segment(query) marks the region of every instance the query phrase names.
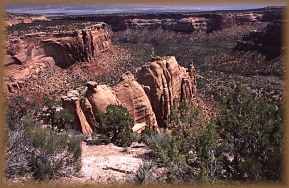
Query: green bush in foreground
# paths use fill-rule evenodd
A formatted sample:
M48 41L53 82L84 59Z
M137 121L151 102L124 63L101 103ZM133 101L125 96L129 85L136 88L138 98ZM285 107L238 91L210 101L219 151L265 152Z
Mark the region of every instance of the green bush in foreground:
M42 128L39 122L35 116L35 111L30 109L36 109L35 103L32 101L27 101L23 96L15 96L7 106L6 120L6 128L7 132L5 154L5 162L6 166L5 171L6 178L15 178L29 174L31 174L35 180L47 180L63 176L71 175L80 170L81 164L81 140L73 137L69 137L66 133L61 134L46 128Z
M98 112L100 113L96 114L96 119L99 123L99 128L97 129L97 133L100 134L100 138L104 139L107 143L113 143L118 146L123 146L125 147L130 146L133 141L133 131L132 129L134 124L134 120L130 117L127 108L126 108L121 105L108 105L106 109L106 113Z
M36 126L27 128L25 136L31 144L34 150L29 161L29 166L31 166L31 170L34 178L38 180L51 179L58 176L63 176L71 174L80 170L81 166L81 139L71 138L67 135L58 135L56 132L49 129L44 129Z

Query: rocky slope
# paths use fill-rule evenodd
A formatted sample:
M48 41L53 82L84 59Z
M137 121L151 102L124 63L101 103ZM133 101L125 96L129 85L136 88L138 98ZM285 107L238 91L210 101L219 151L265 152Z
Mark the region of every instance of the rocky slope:
M195 71L193 65L190 65L189 69L179 66L174 56L154 57L151 62L147 63L138 73L135 78L130 72L126 73L122 76L117 84L112 88L105 85L100 85L93 81L88 82L86 90L82 96L70 94L76 91L69 91L67 95L62 97L63 107L71 110L75 115L77 117L75 122L77 129L86 134L90 134L91 130L86 128L88 124L89 126L96 127L87 120L94 117L91 112L95 113L99 110L105 112L105 109L108 104L120 104L126 107L129 111L130 116L135 120L134 132L139 132L148 126L154 131L158 131L158 127L166 128L165 120L169 120L170 112L173 103L177 104L182 101L190 101L196 106L200 105L205 107L205 103L198 95L196 89ZM78 108L78 104L82 101L86 101L86 106L91 106L89 113L85 113L83 108ZM74 106L73 110L70 109Z
M145 28L151 29L162 28L166 30L170 30L180 32L192 32L198 30L202 30L208 32L214 31L229 27L235 24L241 24L247 22L267 22L281 19L284 7L266 7L268 8L256 9L252 10L234 11L223 11L205 12L183 13L170 13L130 14L120 14L98 15L77 16L57 17L51 19L58 20L66 20L89 21L103 21L110 25L113 31L119 31L128 29Z

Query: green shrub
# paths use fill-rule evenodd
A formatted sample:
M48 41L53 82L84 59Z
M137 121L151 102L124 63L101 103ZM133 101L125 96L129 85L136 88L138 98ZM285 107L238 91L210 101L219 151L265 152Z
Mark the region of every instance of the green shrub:
M282 168L281 159L283 149L282 144L282 139L283 125L281 117L281 109L267 103L262 99L254 99L242 85L238 84L232 93L231 93L223 99L222 104L224 105L222 113L218 120L219 130L224 143L223 146L223 154L230 156L233 160L228 160L228 157L224 156L224 167L228 172L228 176L234 179L243 180L280 180Z
M167 175L168 181L194 181L207 182L225 180L232 180L236 181L244 180L259 181L263 180L272 181L278 181L281 177L282 167L281 158L283 151L282 143L283 129L284 129L281 116L281 109L268 103L261 99L254 99L239 83L234 91L224 98L221 104L221 113L216 122L212 120L210 122L205 119L200 108L195 108L189 103L182 103L178 105L173 105L171 110L172 114L168 122L169 133L162 131L158 134L154 133L149 136L144 136L146 144L152 149L152 153L167 170Z
M171 110L171 114L168 125L170 132L160 131L160 133L150 133L150 136L145 136L145 142L152 150L152 154L159 159L160 163L167 169L167 181L172 182L180 181L182 182L216 180L217 171L219 170L218 161L217 144L219 137L214 121L209 122L205 120L201 109L193 107L190 102L183 102L185 103L180 103L178 107L174 104Z
M117 145L118 146L130 146L133 140L133 131L132 129L134 124L134 120L130 117L127 108L126 108L121 105L108 105L106 109L106 113L104 113L100 112L96 114L96 119L99 123L99 128L97 129L97 133L100 134L99 139L103 139L108 143L113 143Z
M81 164L81 140L75 137L71 137L64 133L61 135L50 129L42 128L40 123L35 114L35 109L40 105L34 106L34 105L38 104L32 101L25 100L25 98L21 96L16 96L7 106L7 114L6 128L7 132L5 154L5 163L6 165L5 174L7 178L14 178L18 176L23 176L31 173L36 180L45 180L73 174L80 170Z
M50 99L49 97L45 96L43 97L42 98L42 105L47 108L45 113L43 113L41 119L45 121L43 122L46 124L50 124L52 128L58 130L65 129L70 126L69 122L73 122L74 118L74 116L70 113L68 109L64 109L58 110L55 108L58 106L60 106L56 101L55 99Z
M155 179L152 174L152 170L153 170L155 166L156 165L152 162L143 161L141 166L139 168L136 173L136 177L135 178L137 183L144 184L151 183L149 182L154 182L155 180Z
M33 148L35 149L29 162L34 178L38 180L51 179L55 177L60 176L72 174L80 170L81 164L81 145L80 147L81 140L72 137L68 137L68 135L58 135L56 132L49 129L44 129L39 127L33 126L26 129L26 137L31 143Z

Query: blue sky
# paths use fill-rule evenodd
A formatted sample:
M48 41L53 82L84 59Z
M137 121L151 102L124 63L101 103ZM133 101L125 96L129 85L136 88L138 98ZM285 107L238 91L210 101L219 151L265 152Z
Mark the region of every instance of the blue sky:
M133 3L125 4L75 4L77 3L71 4L35 4L29 3L31 4L5 4L4 6L6 11L16 13L26 13L46 15L57 15L88 14L110 13L133 12L148 12L179 11L200 11L204 10L208 11L213 10L236 10L247 9L260 8L268 6L275 6L286 5L285 3L275 2L268 3L263 3L202 3L192 3L182 4L178 3L170 4L131 4Z

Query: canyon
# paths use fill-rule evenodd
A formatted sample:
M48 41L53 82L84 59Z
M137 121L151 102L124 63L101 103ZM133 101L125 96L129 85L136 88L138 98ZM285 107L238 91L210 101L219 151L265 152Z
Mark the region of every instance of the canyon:
M273 147L274 161L278 161L278 139L282 138L278 131L268 135L260 135L264 126L275 126L267 130L277 130L281 124L280 116L284 103L284 83L283 76L286 47L283 42L283 29L286 22L283 17L285 7L267 7L258 9L177 13L136 13L63 16L46 18L41 16L9 13L7 19L4 64L4 95L7 103L9 138L13 148L14 140L18 141L16 147L28 157L35 153L40 162L47 157L46 147L30 151L25 147L30 144L22 134L26 130L25 125L35 124L35 133L39 127L38 141L47 141L48 150L54 138L61 145L78 143L82 166L79 172L54 180L66 183L103 183L128 180L146 182L138 175L146 174L161 182L170 181L171 174L166 173L171 169L195 182L202 174L203 167L218 181L239 180L239 168L246 162L235 168L232 162L236 146L226 141L245 143L238 137L240 132L246 139L274 137L272 142L259 140L258 144L263 145L266 159ZM107 107L112 104L121 105L127 109L121 108L134 121L125 121L121 126L129 124L129 134L125 133L124 140L131 136L131 146L122 146L106 138L104 133L100 133L103 128L103 122L98 115L105 115ZM268 110L266 105L271 105L269 113L270 119L256 119L261 131L253 131L248 127L236 131L234 126L240 116L248 117L247 114L255 114L246 107L260 99L264 99L262 109L255 113ZM251 104L242 106L243 114L237 110L233 114L228 125L220 121L224 112L229 112L236 107L231 103L241 92L224 105L224 101L240 82L252 97ZM17 153L7 158L13 173L14 164L20 161ZM104 124L106 133L116 127L113 121ZM253 116L244 120L245 125L252 123ZM48 160L54 161L60 157L57 153ZM183 168L178 164L184 162L190 168ZM251 164L244 154L240 159ZM247 151L256 153L252 146ZM244 134L248 130L254 137ZM29 176L36 171L27 170ZM253 173L243 175L244 180ZM216 163L221 164L220 169L216 169ZM21 110L28 112L22 117ZM279 173L278 169L274 167L274 172ZM191 173L191 177L187 176L187 171ZM118 114L112 117L121 118ZM24 180L31 178L25 175ZM157 151L163 155L157 156Z
M283 44L281 44L282 42L282 26L281 21L275 21L272 23L267 25L267 27L260 31L255 30L247 35L246 35L240 40L238 40L235 49L241 51L249 51L249 50L253 51L255 50L265 55L269 58L272 59L284 53L284 46L282 49Z
M80 63L84 66L86 61L97 65L100 55L113 49L112 40L108 28L117 33L127 29L145 28L152 30L159 28L183 33L198 31L213 32L236 25L242 25L248 23L270 22L265 29L259 31L255 30L236 42L235 51L257 51L269 57L274 58L281 55L281 21L271 21L281 19L283 9L279 7L268 8L246 11L232 11L220 12L216 11L203 13L171 13L104 15L56 17L51 18L52 22L59 19L63 21L67 19L77 21L86 21L84 29L61 32L47 32L27 33L24 37L13 38L6 42L5 69L6 77L11 80L6 82L7 88L10 93L22 92L27 84L21 80L25 78L33 78L37 74L41 74L51 68L61 72ZM86 80L86 84L72 89L67 86L65 90L61 88L57 97L61 97L62 107L67 109L75 116L75 120L72 124L73 128L88 135L99 126L94 117L98 110L104 112L108 104L117 104L125 106L129 111L130 116L135 120L134 132L139 132L147 126L158 133L159 128L166 128L166 123L169 119L173 104L189 100L196 106L202 104L204 109L209 106L199 95L197 91L196 77L197 73L192 62L182 62L187 68L179 65L175 57L171 56L154 56L149 63L141 62L134 74L128 71L119 75L114 86L100 83L96 80ZM202 67L209 67L213 66L217 69L224 68L224 64L216 63L207 65L206 61ZM95 24L88 24L99 20L106 21ZM93 76L93 72L88 69L89 74ZM51 90L51 94L56 93ZM242 64L238 63L235 67ZM79 79L79 75L75 79Z

